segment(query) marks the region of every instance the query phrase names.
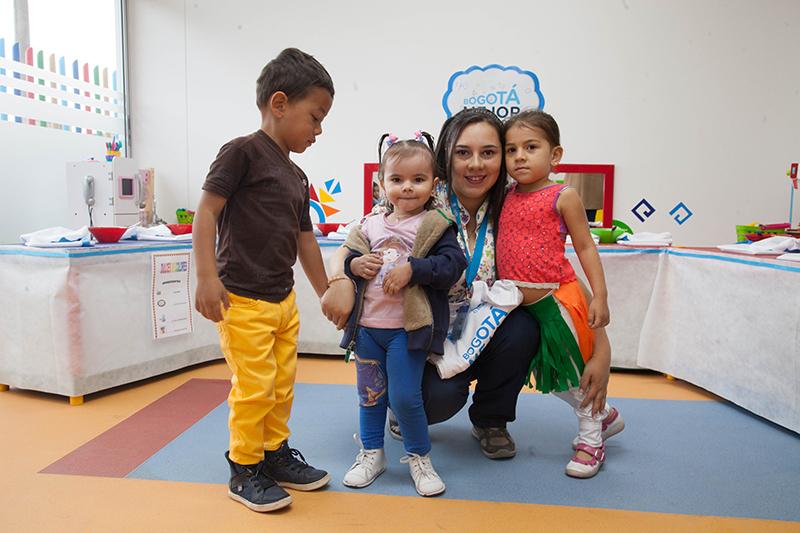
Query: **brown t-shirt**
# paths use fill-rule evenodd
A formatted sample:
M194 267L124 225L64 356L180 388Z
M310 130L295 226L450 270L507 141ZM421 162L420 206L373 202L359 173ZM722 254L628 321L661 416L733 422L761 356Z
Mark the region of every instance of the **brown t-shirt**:
M309 209L308 179L300 168L289 160L272 139L261 129L254 133L231 141L223 146L212 165L202 188L227 199L218 221L217 267L220 278L226 289L237 295L273 302L281 302L290 292L294 284L292 267L297 258L297 242L300 231L312 231Z

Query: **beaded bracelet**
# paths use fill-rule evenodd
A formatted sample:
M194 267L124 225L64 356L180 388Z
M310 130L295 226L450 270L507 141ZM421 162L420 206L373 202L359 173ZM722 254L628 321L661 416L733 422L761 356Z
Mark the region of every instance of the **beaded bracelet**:
M350 278L345 275L339 275L328 279L327 282L328 287L330 287L332 283L337 282L335 281L347 280L352 282L355 290L356 287L355 282Z

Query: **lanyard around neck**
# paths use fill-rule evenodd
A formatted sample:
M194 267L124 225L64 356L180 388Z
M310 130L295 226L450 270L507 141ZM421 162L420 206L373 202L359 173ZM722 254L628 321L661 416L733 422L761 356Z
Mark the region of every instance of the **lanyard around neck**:
M450 198L451 208L456 221L459 232L465 245L464 250L468 265L465 275L465 279L467 287L471 287L472 283L475 278L482 259L483 251L488 224L488 216L485 214L478 230L476 238L476 242L472 255L469 251L469 240L461 221L461 210L455 193L451 193Z

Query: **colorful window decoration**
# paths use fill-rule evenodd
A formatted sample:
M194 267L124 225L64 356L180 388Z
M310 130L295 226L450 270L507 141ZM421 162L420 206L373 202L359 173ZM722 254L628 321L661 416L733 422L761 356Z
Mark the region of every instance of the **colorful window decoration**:
M23 50L17 42L7 47L5 39L0 38L0 121L24 125L44 127L74 133L111 138L124 136L124 99L117 71L74 60L70 62L66 58L28 48Z

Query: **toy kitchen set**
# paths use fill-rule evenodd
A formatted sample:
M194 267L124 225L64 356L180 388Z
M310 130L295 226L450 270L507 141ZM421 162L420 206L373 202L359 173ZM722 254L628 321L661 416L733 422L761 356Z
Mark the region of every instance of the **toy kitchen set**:
M68 227L95 226L128 226L138 223L145 227L154 223L154 169L138 169L134 160L116 156L110 161L91 160L66 163L68 219Z

